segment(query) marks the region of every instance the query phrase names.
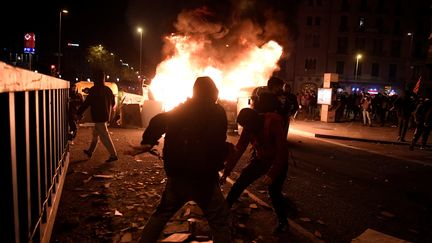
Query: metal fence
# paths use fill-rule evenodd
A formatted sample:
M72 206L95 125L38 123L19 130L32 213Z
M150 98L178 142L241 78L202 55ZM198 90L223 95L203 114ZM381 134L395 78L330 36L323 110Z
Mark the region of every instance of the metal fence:
M67 113L69 82L63 80L11 66L0 62L0 125L0 183L1 187L0 214L0 236L1 242L49 242L64 182L69 161L69 156L67 134L68 128Z

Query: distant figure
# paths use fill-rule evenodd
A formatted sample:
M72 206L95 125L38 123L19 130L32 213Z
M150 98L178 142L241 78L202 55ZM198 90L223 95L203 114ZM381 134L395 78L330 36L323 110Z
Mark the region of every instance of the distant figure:
M411 95L410 91L406 90L398 97L396 99L393 103L393 105L390 111L396 110L396 113L398 121L398 133L397 140L401 142L405 142L406 140L405 139L410 119L415 108L415 104L414 100L411 96Z
M413 138L410 145L410 150L413 150L417 142L420 137L422 138L421 143L420 149L425 149L427 144L428 138L430 134L432 127L432 101L428 98L426 98L418 104L416 109L414 113L414 117L416 125L416 127Z
M69 91L68 113L68 119L69 129L68 140L72 141L75 137L76 137L78 128L77 125L78 116L77 113L79 107L83 102L84 101L83 96L79 93L75 84L71 84Z
M281 192L287 175L288 167L288 159L285 147L286 140L283 134L283 119L279 114L272 112L261 114L250 108L244 108L238 113L237 121L243 128L239 139L235 147L235 153L228 158L223 174L221 178L221 183L224 183L227 177L228 177L247 148L250 143L252 146L253 152L248 164L243 170L227 195L226 199L230 207L234 204L245 189L255 181L262 176L264 184L268 186L270 197L278 219L278 225L275 229L275 233L282 233L288 230L288 226L287 211L285 203L285 199Z
M91 112L92 120L95 123L92 135L92 140L90 145L88 149L83 151L90 159L97 146L100 137L102 142L108 151L110 155L106 162L112 162L118 160L117 153L107 128L107 123L110 119L111 111L115 104L115 97L112 92L110 88L104 85L105 76L102 70L97 70L93 73L94 75L94 86L90 88L89 93L84 102L79 108L77 112L78 116L81 117L86 109L89 107Z
M216 103L218 98L218 90L210 77L198 77L193 87L193 97L170 111L159 114L152 118L142 137L141 146L137 146L126 153L133 155L144 152L150 151L152 147L156 145L163 134L165 134L163 151L164 167L168 179L159 204L156 210L151 216L144 227L140 242L145 243L153 243L157 241L165 225L172 216L188 201L195 201L203 211L209 223L214 243L231 243L231 236L229 218L229 209L220 188L218 171L223 170L223 163L231 146L225 142L227 137L227 119L226 114L222 106Z
M363 118L363 125L365 125L372 126L371 117L370 118L371 106L371 98L368 94L364 93L363 92L363 97L361 101L361 105Z

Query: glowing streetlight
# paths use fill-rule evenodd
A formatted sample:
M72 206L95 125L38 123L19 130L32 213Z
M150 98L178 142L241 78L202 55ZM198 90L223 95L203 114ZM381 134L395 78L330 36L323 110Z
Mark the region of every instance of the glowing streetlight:
M359 61L362 57L362 56L361 54L357 54L356 59L355 74L355 81L357 81L358 69L358 65Z
M408 32L407 35L408 36L410 37L409 48L408 61L408 63L409 73L412 69L411 65L412 55L412 51L413 41L414 33L410 32ZM412 71L411 73L411 78L412 76Z
M60 11L59 12L59 28L58 45L58 73L60 76L61 68L61 36L61 26L62 20L61 22L62 13L67 14L68 12L69 11L64 9Z
M142 61L142 38L143 30L140 26L139 28L138 26L137 31L140 35L140 59L139 72L141 75Z

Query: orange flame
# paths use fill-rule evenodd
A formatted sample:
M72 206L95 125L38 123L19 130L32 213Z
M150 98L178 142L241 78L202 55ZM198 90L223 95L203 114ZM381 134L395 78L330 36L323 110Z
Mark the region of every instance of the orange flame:
M253 44L247 43L242 43L242 51L239 52L234 63L232 62L228 63L220 61L215 57L211 56L210 52L207 48L210 41L182 35L173 35L165 38L174 47L173 54L158 65L155 76L151 83L150 88L156 100L163 102L165 112L169 110L192 96L192 89L195 79L199 76L209 76L214 80L219 90L219 98L227 100L235 101L239 90L244 87L258 86L262 86L266 85L267 81L274 71L279 69L277 63L282 54L283 50L281 46L274 41L270 41L259 47ZM226 45L224 50L217 51L218 56L223 52L230 52L230 46Z

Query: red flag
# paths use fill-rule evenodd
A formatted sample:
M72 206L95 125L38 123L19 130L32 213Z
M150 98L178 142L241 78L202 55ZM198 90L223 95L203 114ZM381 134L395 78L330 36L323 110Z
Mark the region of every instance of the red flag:
M420 76L414 88L413 89L413 93L417 94L418 93L421 81L421 76Z

